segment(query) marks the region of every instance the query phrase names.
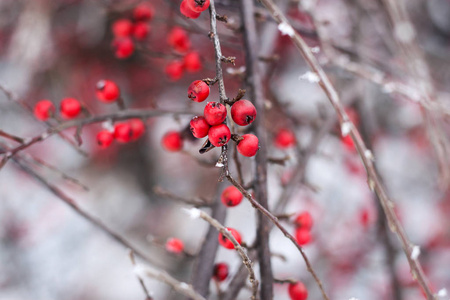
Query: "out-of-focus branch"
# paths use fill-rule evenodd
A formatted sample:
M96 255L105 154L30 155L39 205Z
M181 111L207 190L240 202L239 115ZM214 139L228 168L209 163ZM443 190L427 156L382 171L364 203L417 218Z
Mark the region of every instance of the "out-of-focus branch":
M153 188L153 192L157 195L166 198L197 207L208 206L212 205L211 204L211 203L199 198L187 198L176 195L167 190L166 190L161 187L157 186Z
M150 295L140 274L137 274L136 272L136 276L141 286L143 291L146 296L146 299L144 300L153 300L153 299ZM134 267L136 267L136 263L134 253L131 249L129 252L129 257L131 262Z

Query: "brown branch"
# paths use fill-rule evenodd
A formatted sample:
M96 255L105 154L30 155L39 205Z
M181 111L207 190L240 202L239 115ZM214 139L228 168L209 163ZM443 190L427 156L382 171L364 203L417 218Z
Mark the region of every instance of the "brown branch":
M201 199L198 199L194 198L194 199L182 197L175 195L164 189L161 187L157 186L153 188L153 192L157 195L166 198L177 201L183 203L191 205L195 207L209 206L212 204L211 203Z
M146 295L146 299L144 300L153 300L153 299L150 295L148 291L142 278L139 274L136 274L136 278L137 277L140 284L145 295ZM134 267L136 267L136 263L134 253L131 249L129 252L129 257L131 262Z

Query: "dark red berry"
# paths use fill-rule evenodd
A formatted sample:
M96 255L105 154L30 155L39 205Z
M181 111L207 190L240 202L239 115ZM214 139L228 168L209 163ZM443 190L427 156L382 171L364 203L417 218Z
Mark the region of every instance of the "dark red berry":
M139 41L142 41L146 39L150 31L150 26L148 23L142 22L138 22L133 26L133 30L132 33L134 38Z
M310 230L312 228L313 222L312 216L307 212L303 212L299 214L294 221L295 225L299 228L302 228Z
M169 32L168 37L168 41L169 45L173 47L176 51L181 52L183 53L188 51L191 45L190 42L189 38L185 30L179 27L175 27Z
M220 282L225 280L228 276L229 272L229 268L227 264L225 263L217 263L214 265L213 274L213 278L218 281Z
M208 135L208 132L210 128L210 126L206 121L204 117L195 116L190 122L190 129L194 137L198 138L202 138Z
M188 88L188 97L193 101L197 102L201 102L203 101L209 96L210 90L209 86L203 81L201 80L195 80L197 81L192 82Z
M132 140L136 140L138 139L144 134L145 130L145 126L144 122L141 119L137 118L133 118L135 119L130 119L129 122L130 125L132 130Z
M176 253L177 254L181 253L184 249L184 242L179 239L175 238L171 238L167 240L165 247L168 252Z
M187 0L183 0L180 6L180 11L185 17L193 19L197 19L200 15L201 14L200 12L196 12L191 9L187 3Z
M192 10L199 13L204 11L208 8L210 4L210 0L186 0L188 5L191 9Z
M112 25L112 30L115 37L129 37L131 34L133 29L133 25L131 21L127 19L118 19L120 20L116 20Z
M135 48L133 42L130 38L126 37L127 38L116 38L112 43L112 48L113 46L115 52L115 56L120 59L122 59L127 58L133 54Z
M294 146L296 142L296 138L294 133L290 130L284 128L279 130L275 138L275 146L282 149L287 148Z
M226 188L222 192L221 196L221 200L223 204L229 207L233 207L236 206L242 202L243 196L241 192L234 186L230 186Z
M296 239L298 244L302 246L306 245L310 243L312 239L311 234L309 229L301 228L297 228L295 233Z
M152 6L148 3L141 3L134 8L133 13L133 19L136 21L150 21L152 18L154 14L154 11Z
M204 109L204 116L206 120L211 126L218 125L224 122L226 118L227 114L226 106L222 104L217 102L208 102Z
M259 143L258 139L255 135L251 134L246 134L242 136L243 140L239 141L238 146L237 144L237 149L239 153L247 157L251 157L256 155L256 154L259 149Z
M98 132L96 137L98 145L102 148L106 148L110 146L112 143L114 139L114 134L111 132L107 130L103 130L99 132Z
M56 109L55 108L54 104L49 100L39 100L41 101L37 102L34 108L34 113L35 117L39 120L44 121L48 119L54 115Z
M163 136L162 140L162 144L165 149L172 152L180 151L182 149L183 145L183 141L182 137L180 133L176 131L169 131Z
M120 90L116 84L112 81L108 80L101 80L97 83L96 87L97 91L96 90L96 95L99 100L108 103L116 101L119 98L120 94Z
M176 60L171 62L166 66L165 71L168 76L170 80L175 81L179 80L182 77L184 68L184 64L180 61L179 61Z
M114 129L114 137L118 142L123 143L127 143L131 141L133 136L133 131L130 124L127 122L123 122L125 123L119 123L115 124Z
M212 126L209 130L208 135L209 140L214 147L219 147L223 146L228 143L231 137L231 133L230 130L227 125L223 124L219 124L221 125Z
M294 283L290 283L288 288L288 292L291 299L292 300L306 300L308 296L308 291L306 287L303 283L299 281L300 282Z
M77 99L71 98L66 98L61 101L60 106L60 111L62 116L67 119L71 119L77 117L80 113L82 108L80 103Z
M226 236L221 233L220 233L218 237L219 244L225 248L230 249L234 249L234 245L233 244ZM239 233L239 232L232 228L228 227L226 228L230 233L236 240L238 244L241 244L241 236Z
M236 102L232 105L231 110L231 115L233 120L236 124L241 126L245 126L251 123L255 120L257 113L255 106L249 101L244 99Z
M202 67L202 64L199 53L197 52L190 52L184 56L184 64L187 71L192 73L200 71Z

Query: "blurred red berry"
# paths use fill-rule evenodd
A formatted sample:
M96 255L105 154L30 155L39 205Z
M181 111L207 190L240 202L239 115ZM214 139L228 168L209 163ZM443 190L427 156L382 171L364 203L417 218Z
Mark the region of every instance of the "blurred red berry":
M309 229L301 228L297 228L295 234L296 239L298 244L302 246L306 245L310 243L312 239L311 234Z
M107 130L103 130L99 132L98 132L96 137L98 145L102 148L106 148L110 146L112 143L114 139L114 134L111 132Z
M174 60L176 61L168 62L170 63L166 66L165 71L170 80L175 81L179 80L182 77L184 69L184 64L180 61Z
M150 26L148 23L142 22L137 22L133 27L133 31L132 33L134 38L139 41L142 41L146 39L150 31Z
M184 56L184 64L187 71L192 73L200 71L202 67L202 65L199 53L197 52L190 52Z
M173 47L176 51L184 53L188 51L191 45L190 42L189 38L185 30L179 27L175 27L169 32L168 37L168 44Z
M352 138L350 134L343 137L341 137L341 141L345 148L349 151L354 151L356 150L355 145Z
M259 149L259 141L257 137L255 135L251 134L246 134L242 136L243 140L239 141L237 148L238 152L244 156L248 157L252 157L256 155L256 154Z
M223 204L229 207L233 207L238 205L242 202L243 197L242 193L234 186L230 186L226 188L222 192L221 196L221 200Z
M133 136L133 131L131 125L127 122L122 122L124 123L119 123L115 124L114 129L114 138L118 141L122 143L127 143L131 141Z
M252 123L255 119L257 114L257 112L255 107L250 101L243 99L234 103L231 108L231 115L233 120L236 124L241 126L245 126Z
M287 129L283 128L278 131L275 137L275 146L282 149L288 148L294 146L296 142L296 138L294 133L289 129Z
M190 129L194 137L198 138L202 138L208 135L208 132L210 128L210 126L206 121L204 117L195 116L190 122Z
M227 125L223 124L219 124L221 125L212 126L209 130L208 135L209 140L214 147L219 147L223 146L228 143L231 137L231 133L230 130Z
M116 20L112 25L112 31L114 36L117 37L128 37L131 35L133 28L133 24L130 20L126 19L118 19L120 20Z
M191 9L187 3L187 0L183 0L180 6L180 11L185 17L193 19L197 19L200 15L201 14L200 12L196 12Z
M197 80L193 82L192 82L188 88L188 97L193 101L198 102L202 102L209 96L210 90L209 86L203 81L201 80Z
M134 45L133 41L129 38L117 38L112 42L112 46L115 52L115 56L120 59L122 59L130 57L133 53L135 48Z
M289 284L288 291L289 295L291 300L306 300L308 297L308 291L306 287L303 283L299 281L300 282Z
M144 122L141 119L137 118L133 118L135 119L130 119L129 122L130 125L132 130L132 140L136 140L138 139L144 134L145 130L145 126Z
M152 18L154 14L154 10L152 6L148 3L142 3L138 5L133 9L133 19L136 21L150 21Z
M208 102L204 109L204 116L206 120L211 126L218 125L224 122L226 118L227 114L226 106L218 102Z
M227 249L234 249L234 245L233 244L226 236L221 233L220 233L218 237L219 243L222 246ZM238 244L241 244L241 236L239 233L239 232L232 228L228 227L226 228L230 233L236 240Z
M162 144L164 148L168 151L174 152L179 151L182 149L183 145L183 141L182 137L180 133L176 131L169 131L163 136L162 140Z
M55 108L54 104L49 100L41 100L36 103L36 104L34 108L34 114L37 119L43 121L47 120L54 115L56 109Z
M227 264L225 263L217 263L214 265L213 274L213 278L218 281L220 282L225 280L228 276L229 272L229 268Z
M192 11L199 12L199 13L204 11L208 8L210 4L210 0L186 0L188 5Z
M298 228L308 229L309 230L311 229L313 224L313 220L311 214L308 212L302 212L295 218L294 223Z
M101 80L97 83L96 88L96 95L99 100L108 103L116 101L119 97L120 95L120 90L118 86L117 86L115 82L108 80Z
M77 117L80 113L82 108L80 103L77 99L71 98L65 98L61 101L60 106L60 111L62 116L67 119L71 119Z
M175 238L171 238L169 239L168 239L165 245L166 250L169 252L178 254L184 251L184 242L179 239Z

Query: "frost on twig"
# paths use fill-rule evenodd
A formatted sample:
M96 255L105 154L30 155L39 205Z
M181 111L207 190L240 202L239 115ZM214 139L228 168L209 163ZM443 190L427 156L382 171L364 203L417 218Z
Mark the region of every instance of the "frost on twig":
M412 258L410 259L417 260L421 252L420 249L420 247L416 245L414 246L413 246L410 257Z
M341 131L342 137L346 137L351 131L353 124L349 121L344 121L341 125Z
M283 22L278 25L278 29L281 33L283 35L289 35L287 36L293 37L295 34L295 32L291 25L288 24L284 22Z
M184 212L185 212L191 217L189 218L195 219L200 218L201 214L201 210L197 209L198 208L194 208L186 209L188 208L183 208Z
M320 80L319 76L314 72L309 71L303 74L304 75L299 76L299 80L304 80L308 81L312 83L318 83Z
M443 288L444 289L440 289L437 294L437 296L442 298L447 296L448 294L447 289Z

